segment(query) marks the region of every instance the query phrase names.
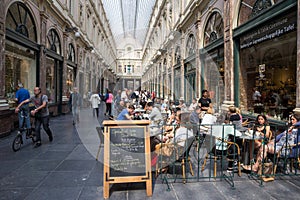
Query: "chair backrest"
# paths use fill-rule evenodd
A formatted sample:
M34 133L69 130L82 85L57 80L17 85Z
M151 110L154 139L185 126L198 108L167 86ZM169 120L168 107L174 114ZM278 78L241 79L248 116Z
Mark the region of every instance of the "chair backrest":
M215 146L217 150L226 150L227 148L227 143L222 141L224 140L222 139L227 140L229 136L230 135L234 135L236 132L233 125L213 125L212 128L211 135L215 137L216 137L216 144Z
M180 155L178 160L179 160L183 159L188 158L190 150L194 141L195 141L195 137L193 136L194 137L190 137L185 140L185 144L184 147L180 147L182 148L182 152L183 152L182 154L179 150L179 155Z

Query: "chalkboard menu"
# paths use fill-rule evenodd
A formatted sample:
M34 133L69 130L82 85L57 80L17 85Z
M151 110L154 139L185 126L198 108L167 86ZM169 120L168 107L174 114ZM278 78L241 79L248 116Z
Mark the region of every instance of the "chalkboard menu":
M109 184L119 183L140 182L146 182L146 190L147 196L152 196L152 185L151 164L150 139L149 126L150 122L147 120L116 120L114 121L108 120L103 121L104 129L104 154L103 185L103 196L105 199L109 198Z
M145 139L144 135L145 129L144 127L132 127L128 128L122 127L123 128L115 127L110 127L110 150L109 155L110 177L131 176L135 176L139 175L144 176L146 175L145 154Z

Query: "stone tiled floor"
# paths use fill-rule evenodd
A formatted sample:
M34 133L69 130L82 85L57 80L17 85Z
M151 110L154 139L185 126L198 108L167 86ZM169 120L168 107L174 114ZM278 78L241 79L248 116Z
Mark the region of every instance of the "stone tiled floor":
M90 109L86 109L81 111L81 121L75 128L72 124L71 115L64 115L51 118L51 128L54 134L54 139L51 144L43 131L42 134L42 146L35 149L28 139L19 152L13 152L11 147L13 136L17 133L13 133L8 137L0 139L0 199L6 200L10 199L45 200L59 199L66 200L78 199L83 200L103 199L103 166L101 162L103 155L101 154L98 161L95 160L99 141L95 127L99 125L98 121L93 117ZM110 199L161 199L165 200L172 199L297 199L300 194L300 177L278 177L274 182L263 183L263 187L255 180L250 180L244 172L242 177L235 176L234 179L235 186L233 190L225 180L216 179L195 181L189 179L187 184L182 184L181 180L177 180L176 183L170 182L170 191L167 191L167 185L162 183L159 176L157 180L153 179L153 197L147 197L144 184L139 183L117 184L111 186L110 195ZM99 119L103 119L103 114L101 114Z

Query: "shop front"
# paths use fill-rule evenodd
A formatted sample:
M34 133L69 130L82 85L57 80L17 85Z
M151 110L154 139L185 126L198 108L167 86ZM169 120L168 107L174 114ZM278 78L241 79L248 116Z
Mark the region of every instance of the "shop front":
M240 92L240 96L237 100L244 109L250 113L260 113L279 120L286 119L296 106L296 66L297 60L296 56L297 50L297 7L295 1L286 1L274 6L258 17L248 21L235 30L235 41L237 45L236 58L238 65L239 79L236 85ZM244 15L240 14L241 18Z
M48 31L47 35L47 39L46 48L44 52L46 56L46 59L44 69L46 73L45 76L46 91L45 92L48 97L50 115L54 115L54 116L62 113L62 93L63 61L61 45L61 41L58 32L53 28Z
M5 107L1 107L0 116L1 127L0 130L0 137L9 133L12 129L16 128L18 119L16 114L14 112L15 107L17 106L15 100L15 94L19 82L33 94L33 89L38 83L38 69L39 63L40 47L37 42L37 36L36 25L33 16L28 8L23 3L17 2L12 4L11 4L6 15L5 22L5 34L4 69L1 74L4 85L4 99L9 105Z

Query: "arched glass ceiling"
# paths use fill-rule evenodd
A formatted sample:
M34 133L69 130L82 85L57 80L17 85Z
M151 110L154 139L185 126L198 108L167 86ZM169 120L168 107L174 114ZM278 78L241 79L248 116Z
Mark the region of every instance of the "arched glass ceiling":
M145 38L148 28L150 19L154 5L156 0L103 0L103 5L108 19L110 24L110 27L114 36L115 41L119 41L127 37L132 37L136 39L140 44L144 43Z

